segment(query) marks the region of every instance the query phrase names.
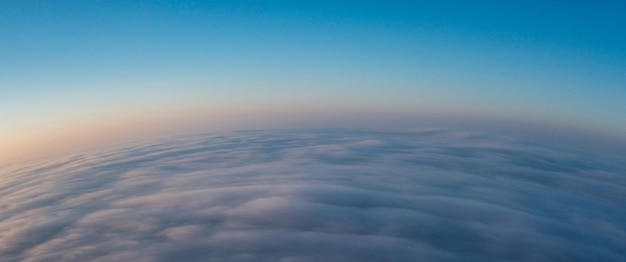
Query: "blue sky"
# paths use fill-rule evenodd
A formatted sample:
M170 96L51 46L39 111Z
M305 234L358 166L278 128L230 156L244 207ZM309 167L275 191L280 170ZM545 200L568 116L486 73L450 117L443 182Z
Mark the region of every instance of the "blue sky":
M56 124L71 127L74 121L98 121L105 116L164 110L186 114L193 111L222 110L218 105L245 109L269 105L286 111L305 104L308 111L334 106L354 110L459 113L558 124L616 134L626 132L626 4L621 1L193 1L1 1L0 6L0 88L0 140L10 144L18 134L48 135L38 128Z

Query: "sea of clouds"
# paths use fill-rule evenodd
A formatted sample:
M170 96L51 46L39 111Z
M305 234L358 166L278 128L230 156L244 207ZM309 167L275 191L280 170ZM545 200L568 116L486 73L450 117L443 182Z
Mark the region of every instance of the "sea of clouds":
M71 156L43 163L0 169L0 261L357 261L622 261L626 255L626 167L619 157L602 157L519 142L511 138L438 129L424 129L411 131L345 130L253 131L178 137L116 149Z

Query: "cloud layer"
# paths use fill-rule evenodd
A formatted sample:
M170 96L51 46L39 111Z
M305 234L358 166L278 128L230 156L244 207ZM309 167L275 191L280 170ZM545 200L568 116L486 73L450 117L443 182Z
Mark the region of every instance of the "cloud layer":
M4 261L342 261L413 261L417 259L435 261L618 261L626 256L626 169L617 158L599 157L526 144L504 137L431 129L408 131L337 130L293 131L248 131L206 136L179 137L125 148L70 157L36 165L3 170L0 179L0 259Z

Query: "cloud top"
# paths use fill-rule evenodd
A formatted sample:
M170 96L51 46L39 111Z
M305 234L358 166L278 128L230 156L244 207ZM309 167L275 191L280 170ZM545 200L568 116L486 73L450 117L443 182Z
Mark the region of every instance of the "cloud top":
M618 261L626 255L626 168L613 158L592 156L531 145L503 137L435 129L409 131L351 130L253 131L173 138L115 150L74 156L35 165L5 170L0 182L0 258L10 261L411 261L419 258L431 261L590 261Z

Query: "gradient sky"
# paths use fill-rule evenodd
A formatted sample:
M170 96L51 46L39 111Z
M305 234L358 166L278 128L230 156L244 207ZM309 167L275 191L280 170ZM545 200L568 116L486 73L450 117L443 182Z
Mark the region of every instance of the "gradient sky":
M99 139L92 132L111 134L153 129L157 126L173 126L208 113L222 119L236 115L245 121L247 112L303 112L325 114L338 110L349 112L387 112L471 115L568 126L618 136L626 132L626 1L274 1L29 1L7 0L0 2L0 160L23 149L33 151L46 143L68 144L60 137L73 137L82 132L85 140Z

